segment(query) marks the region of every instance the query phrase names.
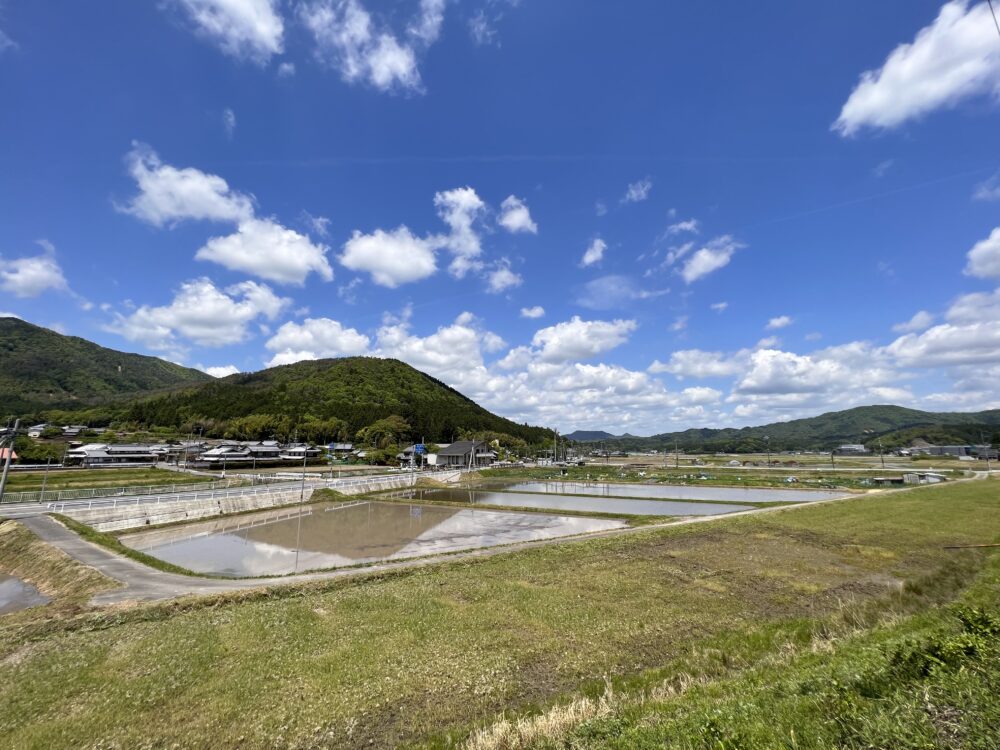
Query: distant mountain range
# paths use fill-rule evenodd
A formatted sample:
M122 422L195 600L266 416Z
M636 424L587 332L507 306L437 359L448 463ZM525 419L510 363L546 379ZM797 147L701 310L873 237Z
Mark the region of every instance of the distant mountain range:
M81 338L63 335L13 317L0 317L0 418L48 409L78 409L123 397L147 395L175 387L212 381L212 377L198 370L177 365L155 357L121 352L106 348Z
M605 441L608 447L631 450L672 449L676 444L680 449L713 452L751 452L765 450L769 444L774 451L815 449L828 450L845 443L874 445L880 439L885 449L908 444L915 439L924 439L936 444L967 443L980 440L980 433L993 442L1000 442L1000 410L976 412L927 412L891 405L873 405L826 413L819 416L753 427L716 429L704 428L654 435L650 437L616 436L600 431L577 431L565 437L582 442Z

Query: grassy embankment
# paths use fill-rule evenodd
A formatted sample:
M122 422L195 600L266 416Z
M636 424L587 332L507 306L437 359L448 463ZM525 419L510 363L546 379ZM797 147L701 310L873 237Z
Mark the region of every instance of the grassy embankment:
M44 481L46 491L137 486L160 486L177 485L213 481L215 478L159 469L73 469L48 472L48 476L46 481L44 468L37 471L25 472L11 472L6 490L12 493L28 491L32 492L41 490Z
M474 561L454 561L422 569L277 591L122 610L68 619L63 628L19 629L0 644L0 737L13 748L82 745L276 746L319 747L461 742L477 726L485 728L478 747L514 747L522 738L542 747L560 746L568 731L580 745L727 747L818 747L839 736L842 746L864 746L864 737L888 737L904 718L943 733L930 743L888 741L876 746L950 747L947 736L979 737L978 747L989 747L983 728L997 719L995 641L986 616L966 616L967 623L940 605L964 594L968 602L997 617L998 563L986 550L944 550L945 545L1000 541L995 482L972 482L890 494L577 543L565 543ZM521 727L489 727L502 711L539 715ZM606 677L614 691L602 699Z

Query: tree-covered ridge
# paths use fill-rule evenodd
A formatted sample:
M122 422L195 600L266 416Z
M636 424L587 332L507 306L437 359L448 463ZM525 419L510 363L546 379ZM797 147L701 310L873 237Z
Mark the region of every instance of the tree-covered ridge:
M106 402L122 396L147 394L183 385L211 381L211 376L197 370L180 366L155 357L120 352L100 346L81 338L63 335L12 317L0 317L0 416L30 414L44 409L77 408Z
M672 449L676 443L681 449L711 452L749 452L762 451L769 445L772 450L828 450L845 443L859 443L873 446L881 436L885 448L898 444L890 437L906 430L905 439L923 438L931 442L946 442L940 438L966 436L966 443L984 427L989 440L990 426L1000 426L1000 410L964 413L960 412L928 412L890 405L874 405L827 413L814 417L745 428L691 429L680 432L659 434L648 438L618 438L607 443L627 449ZM951 430L946 431L931 429L951 425Z
M533 444L549 440L551 431L514 422L493 414L445 384L397 360L363 357L352 357L301 362L251 373L234 375L199 386L132 403L117 416L125 421L145 426L174 427L187 432L210 425L213 431L253 415L281 415L295 424L336 419L347 423L340 435L351 435L379 420L398 415L410 425L413 436L447 443L466 431L491 431L508 434Z

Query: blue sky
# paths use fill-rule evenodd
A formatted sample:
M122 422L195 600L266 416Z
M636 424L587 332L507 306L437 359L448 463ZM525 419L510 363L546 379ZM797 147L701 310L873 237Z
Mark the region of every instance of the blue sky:
M1000 408L1000 37L985 2L703 3L564 3L529 0L180 0L77 3L0 1L0 311L117 349L148 353L220 374L319 357L365 354L402 358L505 416L568 430L580 428L647 434L689 427L758 424L868 403L896 403L933 410Z

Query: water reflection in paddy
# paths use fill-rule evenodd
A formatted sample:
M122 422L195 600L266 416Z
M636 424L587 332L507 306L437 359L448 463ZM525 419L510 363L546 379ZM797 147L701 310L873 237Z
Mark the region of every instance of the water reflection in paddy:
M5 614L48 603L50 598L40 593L36 587L10 575L0 574L0 615Z
M575 495L592 495L610 497L634 497L683 500L697 500L723 502L808 502L842 497L849 493L837 491L802 489L790 489L677 485L567 481L518 481L490 480L479 485L485 489L540 493L553 493Z
M339 567L557 537L623 527L621 521L526 513L504 512L364 501L344 505L321 503L187 525L178 528L136 533L121 538L128 546L193 571L228 576L278 575L313 569Z
M484 490L435 489L431 490L408 490L392 493L392 497L401 497L414 500L462 502L471 504L573 511L581 512L660 516L716 515L751 509L755 506L724 503L674 502L663 500L646 500L548 494L534 494L523 492L501 492Z

